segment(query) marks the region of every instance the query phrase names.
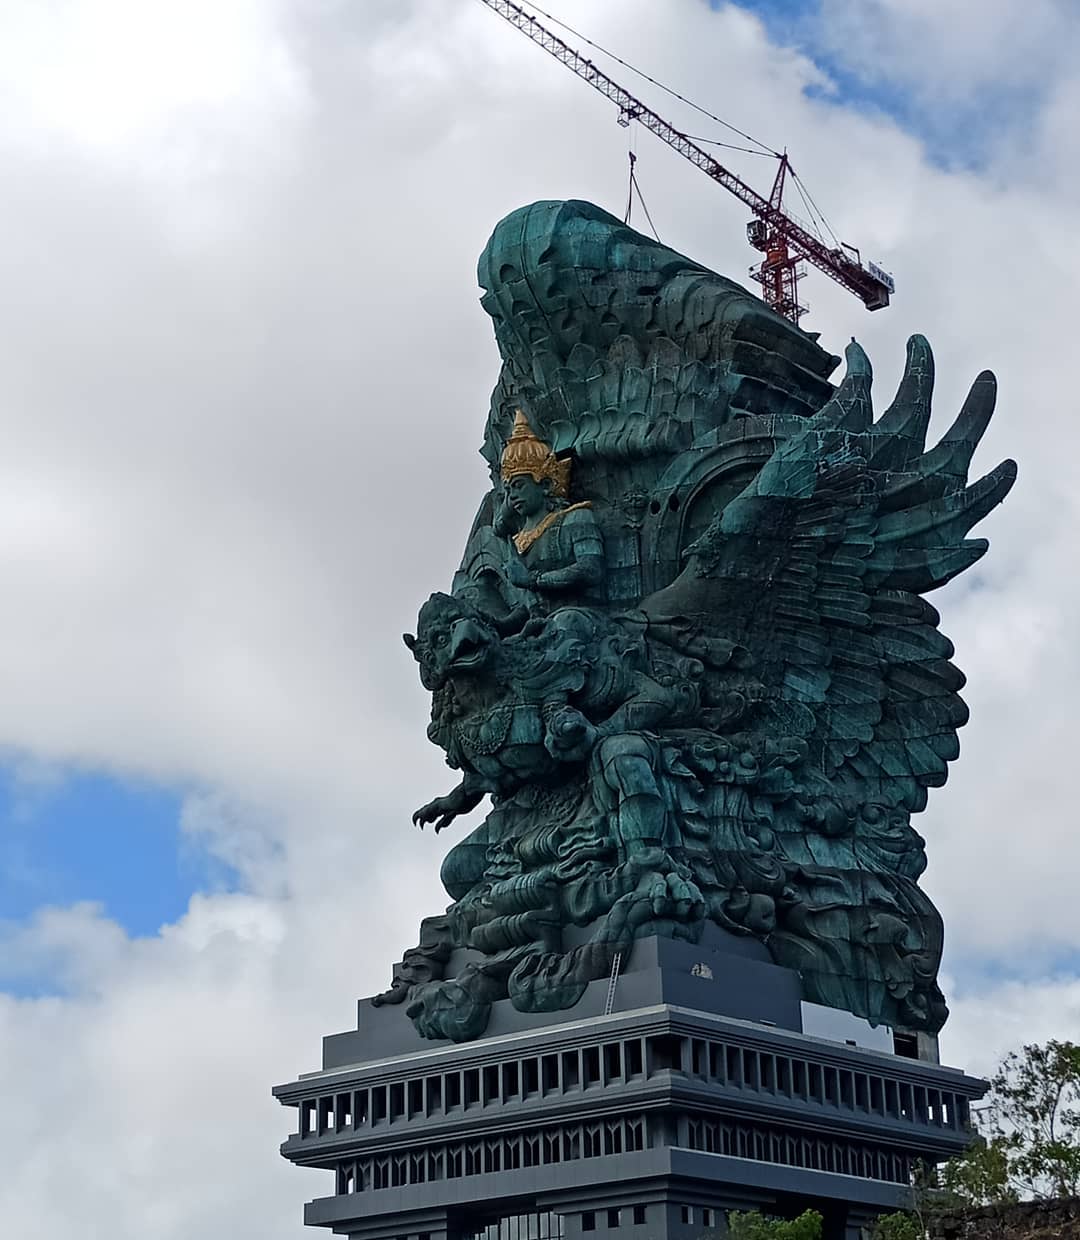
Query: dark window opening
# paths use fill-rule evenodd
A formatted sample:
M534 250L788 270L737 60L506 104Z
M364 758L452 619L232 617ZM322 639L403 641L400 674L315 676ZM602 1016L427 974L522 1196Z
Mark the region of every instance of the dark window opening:
M543 1089L544 1093L553 1092L558 1088L559 1075L558 1070L558 1057L554 1055L544 1055L541 1060Z
M464 1102L466 1107L477 1104L480 1098L480 1089L479 1072L476 1068L463 1072L463 1080Z
M523 1084L523 1094L527 1097L539 1092L539 1079L538 1062L535 1058L525 1061L522 1066Z
M380 1087L372 1090L371 1101L372 1124L380 1122L386 1119L387 1111L387 1094L386 1087Z
M583 1085L587 1086L599 1083L600 1079L600 1053L598 1047L585 1048L582 1054L583 1074Z
M499 1099L499 1066L490 1064L483 1069L483 1101L485 1105Z
M404 1114L405 1104L404 1083L396 1083L389 1086L389 1114L391 1120L399 1118Z
M442 1103L442 1077L429 1077L427 1080L427 1112L429 1115L437 1112L441 1109Z
M408 1083L408 1113L410 1117L423 1113L424 1106L423 1097L423 1080L415 1080Z
M651 1071L673 1070L682 1071L682 1039L674 1035L665 1034L652 1037L647 1040L649 1050Z
M914 1059L918 1059L918 1040L916 1034L894 1031L893 1036L894 1052L897 1056Z

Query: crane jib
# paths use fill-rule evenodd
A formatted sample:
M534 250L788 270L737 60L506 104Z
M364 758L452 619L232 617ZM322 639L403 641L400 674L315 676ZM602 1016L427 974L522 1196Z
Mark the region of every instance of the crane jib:
M620 124L636 120L746 204L764 226L753 245L767 254L763 261L750 275L762 285L764 301L779 313L795 322L806 312L798 297L799 263L804 260L859 297L870 311L886 307L895 288L893 278L879 267L849 258L841 248L830 247L781 209L785 175L791 169L785 153L782 158L771 197L765 198L693 141L553 33L513 0L480 0L618 106Z

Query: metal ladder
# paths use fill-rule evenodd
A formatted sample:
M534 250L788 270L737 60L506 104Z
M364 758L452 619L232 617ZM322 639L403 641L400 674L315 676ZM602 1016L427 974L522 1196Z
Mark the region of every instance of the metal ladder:
M613 957L611 970L604 1008L604 1016L610 1015L613 1009L617 982L621 966L622 952L616 952Z

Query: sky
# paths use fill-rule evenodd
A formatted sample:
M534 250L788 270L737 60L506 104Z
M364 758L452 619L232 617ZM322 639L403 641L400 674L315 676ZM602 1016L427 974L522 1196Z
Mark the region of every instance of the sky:
M429 592L447 586L487 476L477 451L499 360L475 284L475 260L499 218L536 198L585 198L621 214L630 141L643 194L663 242L739 280L750 264L743 207L646 134L617 128L612 107L474 0L10 0L0 8L0 568L6 588L0 626L0 1219L20 1238L298 1240L303 1200L332 1191L323 1173L292 1169L276 1153L293 1122L268 1089L318 1065L321 1036L353 1025L356 998L381 989L422 916L444 907L437 866L468 823L437 839L410 826L411 810L452 784L425 732L428 705L400 636ZM808 326L835 353L855 334L873 359L879 403L892 393L912 331L928 335L938 360L933 430L943 430L982 367L999 375L999 412L974 463L981 473L1009 455L1021 466L1014 494L979 529L993 545L979 567L934 597L969 680L961 759L918 823L931 861L924 883L946 922L944 1059L983 1072L1019 1042L1080 1035L1080 851L1073 784L1080 592L1076 571L1078 426L1070 340L1080 286L1080 10L1069 0L547 0L546 9L774 148L784 148L837 232L897 277L894 306L875 316L823 277L807 279ZM641 95L692 133L721 133L643 84ZM732 169L765 187L769 163L730 152Z

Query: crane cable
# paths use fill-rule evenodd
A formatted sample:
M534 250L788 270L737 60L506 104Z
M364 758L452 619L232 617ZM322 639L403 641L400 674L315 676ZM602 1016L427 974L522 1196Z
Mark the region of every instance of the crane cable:
M780 152L774 150L764 143L734 126L638 68L589 38L568 24L533 3L531 6L537 13L627 69L631 72L756 146L762 148L759 153L781 158ZM716 145L728 145L722 143Z
M782 154L728 122L589 38L578 30L537 5L530 0L530 7L547 20L669 95L754 145L753 147L743 147L713 139L684 135L691 140L746 153L782 158ZM838 249L841 243L803 182L789 165L790 174L813 222L813 228L823 242L822 228L827 232ZM635 156L630 152L630 191L625 222L629 220L630 198L635 189L644 212L655 235L656 233L634 174Z
M633 150L628 150L629 164L629 179L627 205L624 215L624 224L629 224L631 215L634 193L636 192L639 203L656 240L660 242L659 236L644 199L635 172L636 156Z

